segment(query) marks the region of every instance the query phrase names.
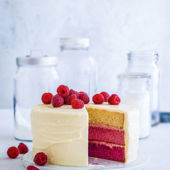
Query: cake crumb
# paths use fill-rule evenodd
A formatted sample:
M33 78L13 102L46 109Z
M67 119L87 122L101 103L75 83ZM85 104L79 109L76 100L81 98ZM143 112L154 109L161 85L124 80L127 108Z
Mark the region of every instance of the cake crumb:
M93 158L94 160L98 160L98 158Z

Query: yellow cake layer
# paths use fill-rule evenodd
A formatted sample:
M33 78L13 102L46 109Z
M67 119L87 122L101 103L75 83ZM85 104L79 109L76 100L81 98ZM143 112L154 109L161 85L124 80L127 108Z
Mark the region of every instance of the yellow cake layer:
M125 121L124 113L122 112L117 112L113 110L103 109L105 108L100 109L100 108L91 107L91 105L87 105L86 108L89 114L89 123L95 125L99 124L103 124L114 127L123 129L124 127L124 119Z

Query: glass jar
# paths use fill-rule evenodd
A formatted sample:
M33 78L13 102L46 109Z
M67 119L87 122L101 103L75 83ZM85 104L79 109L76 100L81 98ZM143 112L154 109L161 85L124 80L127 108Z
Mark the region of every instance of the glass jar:
M140 138L144 138L149 136L150 132L151 123L150 122L150 108L151 110L150 101L150 95L149 84L151 76L147 74L142 74L136 73L138 74L122 74L118 76L119 80L119 87L118 92L121 98L121 102L125 104L132 105L136 106L139 110L139 118L140 134Z
M159 57L157 52L153 51L133 51L129 53L128 54L128 60L127 73L147 73L151 75L151 114L152 119L151 124L154 125L158 124L160 120L159 111L159 72L158 63Z
M58 62L58 71L60 78L60 84L64 84L69 86L69 88L74 89L78 91L83 91L87 93L91 97L96 91L96 64L95 59L91 56L89 54L89 50L88 52L89 46L89 39L83 38L61 38L60 41L60 50Z
M14 82L15 85L14 90L14 110L15 132L15 137L17 140L30 141L32 140L31 127L30 116L31 110L34 105L42 103L41 100L41 96L44 92L48 92L55 93L58 81L58 75L56 71L57 58L55 57L41 56L43 57L36 57L28 55L28 56L24 57L20 57L16 59L17 66L18 66Z

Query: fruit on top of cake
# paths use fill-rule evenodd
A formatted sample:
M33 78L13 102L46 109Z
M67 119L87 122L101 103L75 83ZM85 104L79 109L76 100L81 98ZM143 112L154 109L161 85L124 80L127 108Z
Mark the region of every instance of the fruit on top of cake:
M50 104L51 102L52 96L54 96L50 93L43 93L42 97L41 98L42 102L45 104Z
M72 108L77 109L83 108L84 106L84 104L88 104L90 100L88 94L84 92L78 92L72 89L69 90L69 87L65 85L60 85L57 89L57 94L53 96L51 93L43 93L42 97L41 97L43 104L52 104L53 107L60 107L65 104L68 105L72 105L72 101L75 99L80 99L74 103L73 104ZM83 101L83 105L82 103ZM82 101L79 101L80 100Z
M29 150L27 146L23 143L19 143L18 148L18 149L20 153L20 154L24 154L28 152Z
M76 94L72 94L70 95L65 97L65 104L70 105L71 105L71 103L73 99L77 99L77 95Z
M84 102L82 100L78 99L74 99L73 101L72 99L71 105L72 103L72 108L75 109L80 109L84 107Z
M118 95L114 94L113 94L109 97L108 102L109 104L114 105L118 105L120 102L121 101Z
M79 99L80 99L85 103L83 104L88 104L90 100L88 94L84 92L79 92Z
M60 107L65 104L68 105L72 105L72 108L75 109L79 109L84 107L84 105L85 104L88 104L90 101L88 94L82 91L78 92L72 89L69 90L69 87L65 85L60 85L57 89L57 94L53 96L51 93L44 93L41 98L43 103L46 104L52 104L53 107ZM95 94L92 98L94 104L102 104L105 102L107 102L112 105L117 105L120 103L120 99L118 95L114 94L111 95L111 96L106 92L104 91L98 94ZM72 101L76 99L79 99L77 100L72 104ZM82 102L84 103L84 104L83 105Z
M102 94L95 94L92 99L95 104L102 104L104 102L104 98Z
M27 168L27 170L40 170L40 169L32 165L29 165Z
M102 94L104 98L104 102L108 102L108 100L110 96L107 92L104 91L99 94Z
M64 98L61 96L57 94L53 96L52 99L52 103L53 107L59 107L63 105L64 103Z
M103 104L103 102L107 102L112 105L118 105L120 102L121 101L118 95L114 94L113 93L110 97L109 94L106 92L102 92L99 94L95 94L92 99L95 105L96 104Z
M47 155L46 154L42 152L38 152L35 156L33 160L35 163L36 164L40 166L44 166L47 162Z
M60 96L65 97L69 95L69 90L68 86L62 85L61 85L57 88L57 92Z
M11 147L9 147L7 151L7 154L9 158L14 159L18 157L19 153L19 151L17 147L13 146Z
M72 89L70 89L69 94L70 95L74 94L78 97L76 98L79 98L79 92L76 91Z

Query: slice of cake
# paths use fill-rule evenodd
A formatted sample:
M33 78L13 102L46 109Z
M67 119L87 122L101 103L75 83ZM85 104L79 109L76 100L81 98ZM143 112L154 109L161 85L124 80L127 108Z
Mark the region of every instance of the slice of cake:
M138 144L139 131L138 114L138 110L135 108L130 106L122 105L117 105L119 106L114 105L104 104L100 105L90 104L91 105L86 105L86 108L89 114L89 156L94 157L102 158L112 160L123 162L127 162L135 160L137 156Z
M59 165L72 166L88 166L88 113L84 107L81 109L72 109L72 105L64 105L60 107L56 108L51 105L45 104L40 105L36 105L32 110L31 117L32 126L33 144L33 153L34 155L39 152L43 152L47 155L48 159L48 163Z

